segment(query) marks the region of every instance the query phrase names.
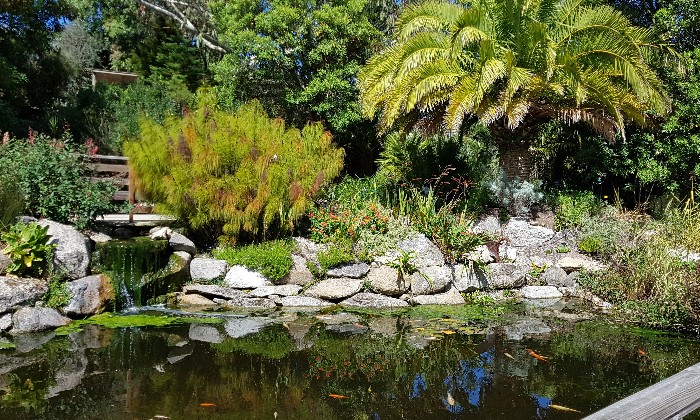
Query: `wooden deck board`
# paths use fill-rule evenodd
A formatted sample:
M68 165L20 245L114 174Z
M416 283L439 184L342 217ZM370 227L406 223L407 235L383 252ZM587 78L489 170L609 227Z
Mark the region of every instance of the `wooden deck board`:
M156 214L132 214L133 222L129 222L129 214L107 214L98 218L94 221L99 224L114 226L168 226L174 223L177 219L171 216Z
M666 379L621 400L585 418L588 419L624 419L628 420L641 419L679 419L692 412L700 407L700 362Z

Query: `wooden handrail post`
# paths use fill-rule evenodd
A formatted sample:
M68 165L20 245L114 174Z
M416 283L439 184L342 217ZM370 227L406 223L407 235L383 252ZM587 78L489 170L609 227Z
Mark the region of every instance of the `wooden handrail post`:
M133 206L135 205L135 179L132 167L128 163L127 159L128 171L128 197L129 203L132 207L129 212L129 223L133 223L133 215L135 210Z

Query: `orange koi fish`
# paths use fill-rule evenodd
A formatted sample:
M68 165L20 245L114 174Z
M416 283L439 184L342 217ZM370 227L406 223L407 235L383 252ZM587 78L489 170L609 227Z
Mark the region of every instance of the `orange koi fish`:
M336 399L346 399L350 397L342 395L336 394L329 394L329 397Z
M533 357L539 360L546 362L548 361L549 357L545 357L538 354L532 350L530 349L526 349L527 352Z
M216 407L216 404L210 403L200 403L199 405L202 407Z

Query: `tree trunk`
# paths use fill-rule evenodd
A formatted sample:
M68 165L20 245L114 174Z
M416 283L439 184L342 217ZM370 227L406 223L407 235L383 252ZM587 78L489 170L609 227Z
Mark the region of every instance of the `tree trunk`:
M499 164L508 178L519 178L522 180L529 180L536 179L538 175L535 159L530 149L533 128L536 133L536 127L531 126L527 127L519 127L515 130L510 130L503 126L501 122L497 122L490 126L490 130L492 139L498 147L499 155Z

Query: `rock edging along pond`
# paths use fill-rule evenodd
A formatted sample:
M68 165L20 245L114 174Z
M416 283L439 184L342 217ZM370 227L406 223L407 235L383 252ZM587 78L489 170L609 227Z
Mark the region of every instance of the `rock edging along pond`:
M465 305L464 292L483 291L504 295L501 291L514 290L510 295L542 302L554 302L563 297L581 297L601 306L608 305L594 296L581 293L576 280L579 269L597 270L605 267L589 257L561 249L575 249L566 235L518 218L502 223L494 216L485 216L475 224L475 231L486 232L501 239L496 246L480 246L471 253L468 264L448 264L439 248L422 234L415 234L397 243L394 249L368 263L357 262L330 268L322 279L316 279L309 267L318 266L317 253L329 246L316 244L304 238L294 238L293 266L289 274L276 283L257 272L238 265L230 266L224 261L197 255L194 243L183 235L163 226L151 229L150 236L126 240L115 240L104 234L88 237L71 227L45 220L55 245L54 266L63 268L66 279L67 303L59 308L44 308L41 300L49 289L46 281L0 276L0 330L16 332L45 330L65 325L72 319L108 311L159 302L180 306L262 309L281 307L307 307L318 308L334 306L384 308L418 305ZM396 263L411 256L404 264Z

